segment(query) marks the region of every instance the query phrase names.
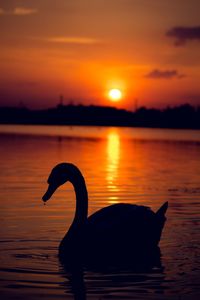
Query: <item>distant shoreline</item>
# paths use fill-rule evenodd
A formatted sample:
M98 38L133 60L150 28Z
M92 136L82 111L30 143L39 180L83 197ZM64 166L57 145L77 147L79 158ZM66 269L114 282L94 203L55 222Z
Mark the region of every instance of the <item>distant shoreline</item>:
M142 107L133 112L123 109L119 109L112 107L107 107L91 105L90 106L78 105L59 105L54 108L39 110L31 110L24 107L0 107L0 124L15 125L56 125L60 126L64 125L75 126L105 126L132 127L178 129L200 129L200 107L196 108L188 104L175 107L168 107L162 110L154 109L147 109L146 107Z

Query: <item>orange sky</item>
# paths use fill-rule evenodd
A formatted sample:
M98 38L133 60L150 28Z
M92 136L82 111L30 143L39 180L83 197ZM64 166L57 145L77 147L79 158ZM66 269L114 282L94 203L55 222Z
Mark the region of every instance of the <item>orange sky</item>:
M36 108L42 108L56 105L60 94L64 94L65 104L72 100L76 103L104 105L113 105L133 110L136 98L139 106L144 105L148 107L161 107L188 102L194 105L200 105L200 21L199 17L200 5L199 0L97 0L78 0L74 1L66 0L0 0L0 39L1 43L0 56L0 105L17 105L22 101L27 107ZM116 104L109 101L107 94L110 88L118 88L122 90L123 96L122 100Z

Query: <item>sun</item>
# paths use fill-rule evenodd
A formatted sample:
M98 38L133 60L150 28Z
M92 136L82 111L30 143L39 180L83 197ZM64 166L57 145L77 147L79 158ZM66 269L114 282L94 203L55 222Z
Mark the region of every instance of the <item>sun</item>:
M108 94L109 97L111 101L115 102L119 101L122 97L122 92L118 89L111 89Z

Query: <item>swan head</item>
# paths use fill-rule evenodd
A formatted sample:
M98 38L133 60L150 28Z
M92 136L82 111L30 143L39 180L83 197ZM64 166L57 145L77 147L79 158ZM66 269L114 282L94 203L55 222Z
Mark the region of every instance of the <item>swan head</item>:
M58 187L62 185L68 181L72 181L74 176L74 172L77 168L73 165L69 163L61 163L57 165L52 169L52 170L47 181L48 185L48 187L46 193L43 195L42 200L45 202L49 200Z

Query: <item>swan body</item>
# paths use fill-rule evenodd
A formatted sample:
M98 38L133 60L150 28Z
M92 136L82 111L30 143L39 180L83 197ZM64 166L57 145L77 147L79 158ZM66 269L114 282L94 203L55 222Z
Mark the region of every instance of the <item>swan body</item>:
M88 260L110 260L112 258L119 259L119 257L126 257L133 256L137 257L138 255L150 253L156 249L158 245L164 225L166 219L165 215L168 205L166 201L156 213L146 206L122 203L112 205L101 209L88 217L88 196L85 181L80 171L75 165L68 163L61 163L54 167L48 179L48 188L43 197L44 202L49 200L58 187L68 181L72 183L74 187L76 196L76 209L74 219L68 231L61 242L59 248L59 256L63 262L70 257L74 256Z

